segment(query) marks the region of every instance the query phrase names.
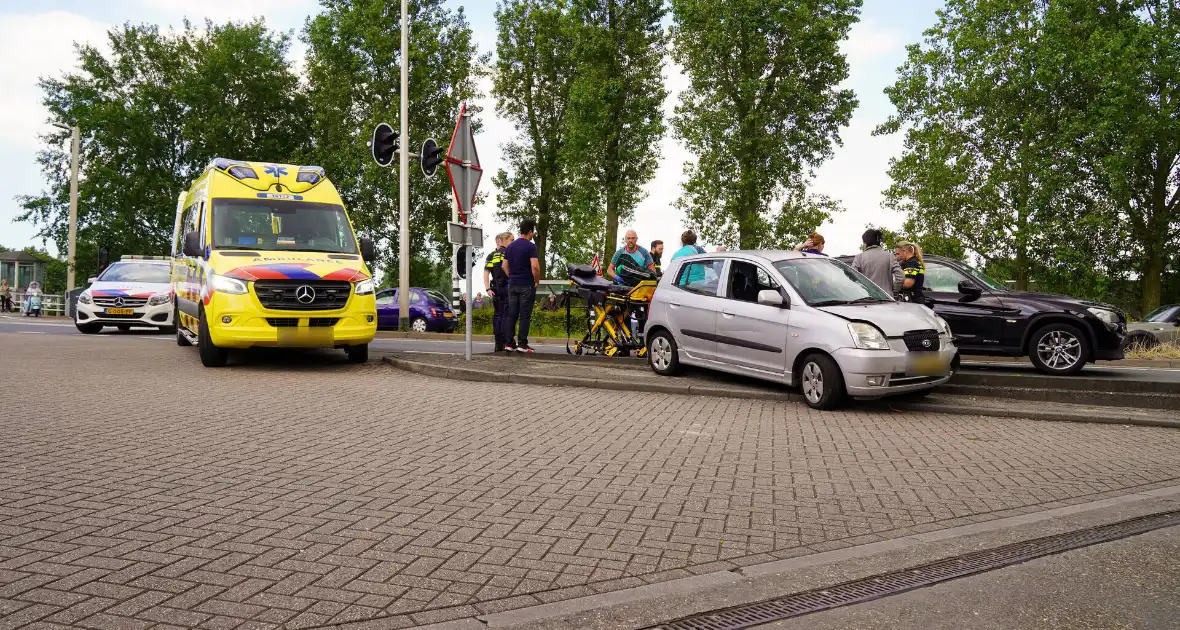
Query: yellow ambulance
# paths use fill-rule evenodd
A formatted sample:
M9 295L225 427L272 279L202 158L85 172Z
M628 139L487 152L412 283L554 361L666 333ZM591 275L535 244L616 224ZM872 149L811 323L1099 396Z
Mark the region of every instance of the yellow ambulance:
M174 287L178 346L197 345L200 358L205 367L225 366L229 350L260 346L344 348L351 363L367 362L368 346L376 333L377 317L373 279L366 263L375 260L374 244L370 239L356 237L338 192L320 167L243 161L215 158L187 192L181 193L174 227L172 277Z

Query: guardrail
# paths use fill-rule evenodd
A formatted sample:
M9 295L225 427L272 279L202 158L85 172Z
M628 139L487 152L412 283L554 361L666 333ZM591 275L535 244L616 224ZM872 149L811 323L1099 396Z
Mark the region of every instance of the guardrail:
M66 313L64 296L55 294L41 294L42 306L42 313L45 315L53 315L64 316ZM12 291L13 308L16 313L22 313L24 301L27 294L23 292Z

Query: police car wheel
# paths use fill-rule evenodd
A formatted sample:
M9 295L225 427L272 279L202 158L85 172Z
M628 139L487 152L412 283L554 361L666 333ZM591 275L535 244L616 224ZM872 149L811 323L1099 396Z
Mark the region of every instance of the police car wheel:
M226 349L217 347L212 343L208 328L207 319L203 308L199 311L198 350L202 364L206 367L222 367L226 365L228 357L228 352Z
M83 334L96 334L102 331L102 325L98 324L82 324L76 323L77 330Z
M348 357L348 362L356 364L365 363L368 361L368 353L369 347L367 343L362 345L349 346L345 349Z

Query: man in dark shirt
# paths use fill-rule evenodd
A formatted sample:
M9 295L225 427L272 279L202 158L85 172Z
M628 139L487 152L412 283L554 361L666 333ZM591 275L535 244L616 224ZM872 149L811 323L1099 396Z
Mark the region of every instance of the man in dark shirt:
M654 266L654 270L658 276L662 276L662 263L661 259L664 251L664 244L662 240L655 240L651 242L651 246L649 252L653 260Z
M506 341L505 350L526 353L534 353L528 343L528 335L540 274L537 246L532 242L535 231L535 222L531 219L526 219L521 222L519 230L520 236L507 247L502 268L508 277L509 311L505 327Z
M485 286L489 295L492 299L494 312L493 317L493 327L495 342L495 352L503 351L507 342L505 331L505 325L508 313L508 296L507 283L508 279L503 269L503 263L507 245L513 240L510 231L496 236L496 249L487 256L485 261L484 280Z

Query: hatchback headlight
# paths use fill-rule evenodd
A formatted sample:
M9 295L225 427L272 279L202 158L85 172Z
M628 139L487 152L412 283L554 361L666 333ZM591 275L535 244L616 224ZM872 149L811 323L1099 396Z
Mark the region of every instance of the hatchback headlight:
M947 336L953 336L949 323L939 316L936 315L935 318L937 321L940 333Z
M209 286L214 291L229 294L234 294L238 295L247 293L247 286L245 282L237 279L215 274L210 274Z
M848 328L854 343L857 348L870 350L889 350L889 345L888 341L882 332L876 327L871 324L864 322L849 322Z
M170 303L172 300L172 293L159 293L152 296L151 297L148 302L150 306L156 306Z
M90 294L87 292L82 292L78 298L78 302L84 304L88 304L86 305L92 304L92 300Z
M363 295L372 294L375 289L375 285L374 280L372 278L356 282L354 292L357 295Z
M1119 324L1120 318L1119 313L1109 309L1098 307L1091 307L1086 309L1087 311L1102 321L1108 326L1113 328Z

